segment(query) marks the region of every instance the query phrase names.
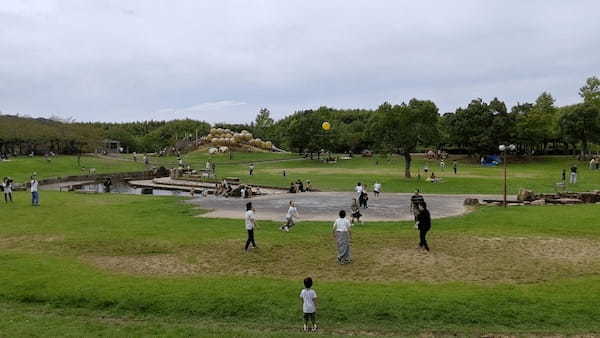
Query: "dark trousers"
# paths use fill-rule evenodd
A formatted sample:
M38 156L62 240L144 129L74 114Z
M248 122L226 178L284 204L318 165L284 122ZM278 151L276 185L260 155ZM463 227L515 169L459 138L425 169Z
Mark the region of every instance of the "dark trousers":
M248 250L249 245L252 244L253 247L256 248L256 244L254 238L254 232L252 228L251 230L247 230L248 236L245 246L245 250Z
M8 203L8 201L13 202L12 195L12 193L4 193L5 203Z
M423 230L419 229L419 236L420 238L419 247L424 248L428 251L429 251L429 249L426 238L426 235L429 230Z

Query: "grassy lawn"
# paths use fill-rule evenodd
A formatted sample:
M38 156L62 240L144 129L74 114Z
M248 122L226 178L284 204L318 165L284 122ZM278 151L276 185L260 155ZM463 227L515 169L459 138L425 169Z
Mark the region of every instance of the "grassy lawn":
M82 156L80 160L80 167L77 162L77 156L68 156L60 155L52 158L51 162L47 162L44 157L40 156L32 157L21 157L11 158L10 161L0 161L0 178L7 176L11 177L17 182L24 182L29 179L32 173L35 171L40 179L62 176L87 174L89 168L95 168L97 173L104 173L134 171L143 170L143 165L138 163L100 158L92 156Z
M247 164L224 164L217 167L217 175L222 176L232 176L242 178L244 182L287 187L293 179L310 180L315 188L327 191L351 191L358 182L363 182L371 189L376 180L383 184L383 190L389 192L411 192L418 188L427 193L499 194L503 193L503 167L483 167L464 158L458 159L458 173L454 175L451 168L452 158L448 163L448 167L442 172L437 161L427 161L420 157L415 157L412 166L413 179L404 179L404 160L395 156L391 161L371 159L356 157L351 160L343 160L333 164L329 164L311 160L268 163L256 163L255 175L251 177L248 174ZM521 163L509 163L508 172L508 183L509 193L517 193L520 188L532 189L537 192L555 192L555 183L561 181L561 169L567 169L567 182L569 169L575 162L578 166L578 183L567 187L572 191L587 191L600 189L600 171L588 170L585 162L577 162L571 157L563 157L544 157ZM442 182L433 184L417 178L419 170L423 176L423 169L427 165L436 175L442 178ZM283 176L284 168L287 176Z
M320 301L318 316L323 334L390 334L413 335L417 333L451 334L518 333L600 333L600 227L596 226L600 211L595 205L497 208L487 206L465 216L434 221L430 238L431 254L416 251L417 235L409 222L369 223L355 228L353 243L354 264L343 266L335 265L335 248L327 222L301 222L291 233L281 233L276 222L262 222L256 236L260 249L245 254L242 249L245 236L242 220L193 218L199 211L173 197L139 196L42 192L40 208L29 207L27 193L16 193L16 204L0 207L0 331L13 335L143 335L288 336L297 333L302 321L297 298L304 276L313 276ZM26 319L31 325L15 324Z
M265 152L234 152L230 155L229 153L218 153L210 156L207 151L195 151L182 155L185 164L189 164L195 168L204 168L206 161L210 160L219 164L224 163L243 164L251 162L272 161L294 159L301 158L297 154ZM157 156L150 156L149 159L151 165L162 165L171 167L177 165L177 156L165 156L161 157ZM133 154L120 154L119 156L124 159L133 160ZM143 162L143 154L137 154L137 162Z

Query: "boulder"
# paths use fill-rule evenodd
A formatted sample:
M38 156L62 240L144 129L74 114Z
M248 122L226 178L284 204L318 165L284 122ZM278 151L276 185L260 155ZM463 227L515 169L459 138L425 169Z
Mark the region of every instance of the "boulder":
M517 196L517 200L522 201L531 201L535 200L535 195L533 191L528 189L520 189L518 194Z
M463 205L468 206L472 206L479 205L479 200L475 198L466 198L464 201Z
M582 204L583 202L582 200L573 198L562 198L557 200L559 204Z
M594 193L582 193L579 195L579 199L580 199L585 203L595 203L600 201L600 196Z
M543 199L537 199L539 200L535 200L530 203L530 205L538 206L541 205L545 205L546 203L547 202Z

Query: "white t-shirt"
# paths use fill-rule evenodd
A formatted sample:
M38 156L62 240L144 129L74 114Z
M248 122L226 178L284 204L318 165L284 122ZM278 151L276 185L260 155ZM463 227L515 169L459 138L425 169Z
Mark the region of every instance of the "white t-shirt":
M356 193L359 195L363 192L364 189L362 185L358 186L358 184L355 188Z
M245 225L247 230L251 230L255 228L254 227L253 221L255 220L255 216L253 211L252 210L248 210L245 214Z
M12 184L10 183L3 183L2 185L4 189L4 192L5 194L12 193Z
M303 299L303 312L306 313L315 313L316 311L316 307L314 301L317 297L317 296L316 292L312 289L303 289L300 294L300 298Z
M351 224L351 222L346 218L339 218L334 222L333 226L336 232L337 231L346 232L350 230Z
M289 219L293 218L295 215L297 218L298 214L297 209L298 208L290 206L287 213L286 218Z
M33 180L29 183L31 183L31 192L37 192L38 190L38 182L37 180Z
M374 186L374 191L380 192L381 190L381 184L379 183L375 183Z

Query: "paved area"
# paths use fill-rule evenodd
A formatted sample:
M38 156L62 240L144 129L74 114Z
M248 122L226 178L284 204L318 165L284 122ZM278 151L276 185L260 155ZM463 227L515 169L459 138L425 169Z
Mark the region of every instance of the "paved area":
M333 221L337 216L339 210L343 209L350 213L351 200L354 194L350 192L315 192L292 194L288 193L256 197L249 199L214 197L200 197L188 201L210 211L200 217L221 218L243 218L246 202L252 202L258 219L282 221L287 211L289 200L295 200L302 220ZM370 194L369 209L361 209L364 221L384 221L409 220L413 218L409 210L410 194L402 193L385 193L378 200ZM491 195L423 195L433 218L437 218L461 215L467 211L463 204L465 198L469 197L483 199L501 199L501 196Z

